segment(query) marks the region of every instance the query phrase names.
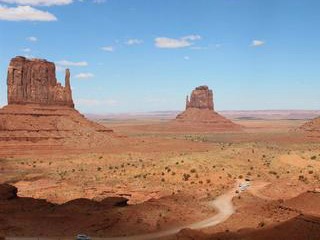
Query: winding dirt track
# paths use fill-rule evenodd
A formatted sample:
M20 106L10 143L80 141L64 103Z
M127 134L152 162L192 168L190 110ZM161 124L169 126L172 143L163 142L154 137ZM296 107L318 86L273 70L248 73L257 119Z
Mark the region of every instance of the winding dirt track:
M131 236L120 237L100 238L92 238L95 240L148 240L161 238L169 236L177 233L183 229L189 228L190 229L200 229L214 226L227 220L234 212L234 207L232 201L233 197L237 195L236 190L239 190L238 185L236 187L224 194L218 197L209 204L216 209L217 213L213 216L204 220L188 225L178 227L171 229L158 232L139 235Z

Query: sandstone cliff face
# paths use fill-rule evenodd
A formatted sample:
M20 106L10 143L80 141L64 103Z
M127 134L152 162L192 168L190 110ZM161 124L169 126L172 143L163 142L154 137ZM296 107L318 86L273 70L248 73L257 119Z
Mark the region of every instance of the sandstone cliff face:
M29 104L52 105L74 107L74 106L70 84L70 74L68 68L66 72L65 88L58 83L55 74L55 64L42 59L27 59L24 57L14 57L9 64L7 81L8 91L8 104Z
M186 105L186 109L191 108L205 109L214 110L213 99L213 94L212 90L209 89L208 86L200 86L194 89L191 94L190 101L187 95Z

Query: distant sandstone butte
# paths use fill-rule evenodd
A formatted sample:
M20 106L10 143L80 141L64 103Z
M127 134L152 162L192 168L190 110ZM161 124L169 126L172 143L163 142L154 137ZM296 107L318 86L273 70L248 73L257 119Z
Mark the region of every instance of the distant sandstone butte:
M7 80L8 90L8 104L29 104L52 105L74 107L70 83L70 74L69 69L66 70L65 87L57 82L55 71L55 64L43 59L27 59L24 57L14 57L9 64Z
M193 90L189 101L189 97L187 95L186 105L186 109L191 108L205 109L214 110L213 98L213 94L212 90L209 89L208 86L199 86Z
M219 131L238 131L243 128L222 116L214 111L213 91L206 86L199 86L193 90L191 96L186 98L186 108L184 112L180 113L172 123L178 131L183 129L189 131L198 131L202 132Z
M54 145L52 141L65 145L73 145L80 148L92 147L114 141L107 132L111 133L111 130L95 122L89 121L74 108L70 83L70 71L66 69L65 82L64 88L57 80L55 74L55 64L42 59L27 59L23 57L15 57L10 62L8 69L7 83L8 91L8 105L0 109L0 141L20 141L32 143L50 140L49 146Z

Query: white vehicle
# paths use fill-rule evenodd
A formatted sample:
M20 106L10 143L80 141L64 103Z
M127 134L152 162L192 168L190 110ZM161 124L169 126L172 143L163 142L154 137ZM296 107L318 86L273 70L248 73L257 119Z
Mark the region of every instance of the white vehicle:
M244 183L240 183L239 185L239 189L242 191L244 191L250 187L250 182L246 182Z
M78 234L76 238L76 240L91 240L91 238L90 237L83 234Z

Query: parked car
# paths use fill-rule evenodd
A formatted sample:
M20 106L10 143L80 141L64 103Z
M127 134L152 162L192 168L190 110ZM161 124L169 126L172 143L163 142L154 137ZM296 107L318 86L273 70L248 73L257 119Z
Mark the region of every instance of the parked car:
M88 236L83 234L78 234L76 238L76 240L90 240L92 239Z

